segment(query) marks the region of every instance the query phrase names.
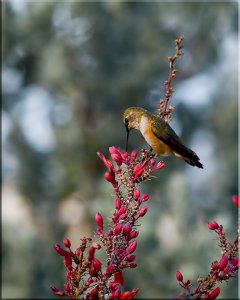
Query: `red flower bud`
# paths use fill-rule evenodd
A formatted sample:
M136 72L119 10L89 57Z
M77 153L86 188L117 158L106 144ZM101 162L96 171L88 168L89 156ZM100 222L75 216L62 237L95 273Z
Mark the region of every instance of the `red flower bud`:
M99 243L93 242L92 245L93 248L97 249L101 249L101 245Z
M65 291L68 293L70 293L72 290L70 284L66 284L65 282L64 287Z
M130 163L130 157L127 152L121 152L121 155L124 163L127 165Z
M138 231L134 229L134 230L131 231L129 235L131 239L136 238L138 236L139 232Z
M131 255L127 257L126 256L126 261L129 262L133 262L135 259L135 255Z
M103 220L102 216L98 211L95 216L95 220L99 228L103 229Z
M149 200L149 195L147 194L143 194L142 197L142 202L145 202Z
M63 243L65 246L65 247L70 248L71 247L71 243L69 239L68 238L64 238Z
M164 168L164 164L165 165L163 161L161 161L157 163L156 168L156 169L160 169Z
M215 230L219 228L219 226L217 222L213 221L214 222L208 222L208 228L211 230Z
M138 265L134 263L130 263L129 266L131 268L136 268L137 266Z
M127 205L122 205L124 206L120 206L122 207L120 208L118 213L120 214L118 215L125 214L127 210Z
M59 255L64 256L71 256L71 253L68 252L62 248L59 244L55 244L54 247L55 250Z
M125 284L124 283L124 279L123 275L121 271L118 271L114 273L114 281L115 283L119 283L121 285Z
M117 198L115 201L115 209L118 209L116 210L120 209L121 205L121 201L122 202L120 198Z
M110 169L109 171L105 173L105 178L108 182L112 183L113 186L116 186L117 184L116 180L115 179L115 174L113 170L114 169Z
M216 288L208 295L208 299L216 299L217 297L220 293L220 288L218 287Z
M137 240L134 241L128 246L126 250L128 254L129 254L133 253L136 249L137 245Z
M136 164L133 171L134 171L134 175L137 177L140 177L146 168L148 163L148 161L145 161L142 165L140 164Z
M136 295L139 289L134 289L131 291L127 291L121 294L119 300L129 300L134 299L134 298Z
M141 209L139 212L139 217L143 217L147 212L148 208L149 207L145 206L142 208Z
M176 274L176 279L181 282L183 281L183 276L181 272L177 271Z
M114 229L114 235L119 235L121 233L122 229L122 224L120 223L119 225L118 223Z
M93 265L94 269L98 270L99 272L101 269L101 265L102 265L100 261L96 258L94 258L93 261Z
M108 274L112 272L114 268L114 264L110 263L107 267L106 272L106 274Z
M111 161L107 159L106 158L102 153L98 152L97 153L97 154L104 164L108 169L112 169L113 167L113 165Z
M240 199L237 195L233 195L232 197L232 201L239 209L240 207Z
M137 152L138 151L134 150L131 152L131 156L132 160L135 160L137 157Z
M65 256L64 259L64 264L70 272L72 269L72 258L69 256Z
M62 291L56 288L55 286L51 285L50 286L50 287L55 294L56 295L62 297L60 296L65 296L65 295L64 291Z
M116 165L121 166L122 162L122 157L119 151L113 146L111 147L109 147L109 151L111 155L112 160L113 160L118 164Z
M131 231L132 227L131 227L130 223L126 223L123 228L123 233L124 235L128 235Z
M223 256L220 261L219 264L219 270L221 270L221 271L227 266L228 262L228 257L227 256Z
M134 191L134 199L137 200L139 199L140 195L140 190L136 188Z

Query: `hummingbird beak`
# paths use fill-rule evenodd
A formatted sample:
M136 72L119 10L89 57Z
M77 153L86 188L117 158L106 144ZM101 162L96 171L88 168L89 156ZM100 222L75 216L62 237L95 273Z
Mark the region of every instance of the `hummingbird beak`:
M126 153L127 152L128 144L129 132L130 132L127 126L126 125L127 135L125 149Z

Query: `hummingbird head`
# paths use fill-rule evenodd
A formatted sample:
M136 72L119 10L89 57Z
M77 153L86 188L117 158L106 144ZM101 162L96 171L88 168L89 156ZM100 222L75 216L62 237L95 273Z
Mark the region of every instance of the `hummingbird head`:
M144 109L137 107L130 107L124 111L123 118L124 123L126 127L127 133L126 147L126 151L127 151L128 139L130 130L133 129L139 129L139 127L140 121L142 116L145 111Z

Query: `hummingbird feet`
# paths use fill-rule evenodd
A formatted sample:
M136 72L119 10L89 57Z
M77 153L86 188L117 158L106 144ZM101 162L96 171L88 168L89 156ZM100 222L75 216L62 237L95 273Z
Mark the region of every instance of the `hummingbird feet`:
M141 152L142 158L146 160L149 159L149 160L156 156L155 152L154 154L152 147L151 149L151 146L149 150L145 149L142 149Z

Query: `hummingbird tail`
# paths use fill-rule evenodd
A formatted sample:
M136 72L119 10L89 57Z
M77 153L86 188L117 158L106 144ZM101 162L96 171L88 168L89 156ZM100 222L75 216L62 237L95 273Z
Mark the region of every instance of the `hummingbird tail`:
M204 169L203 168L203 166L201 162L200 163L200 158L197 156L195 152L185 147L184 155L176 152L173 152L173 155L183 160L192 166L196 166L196 167Z

